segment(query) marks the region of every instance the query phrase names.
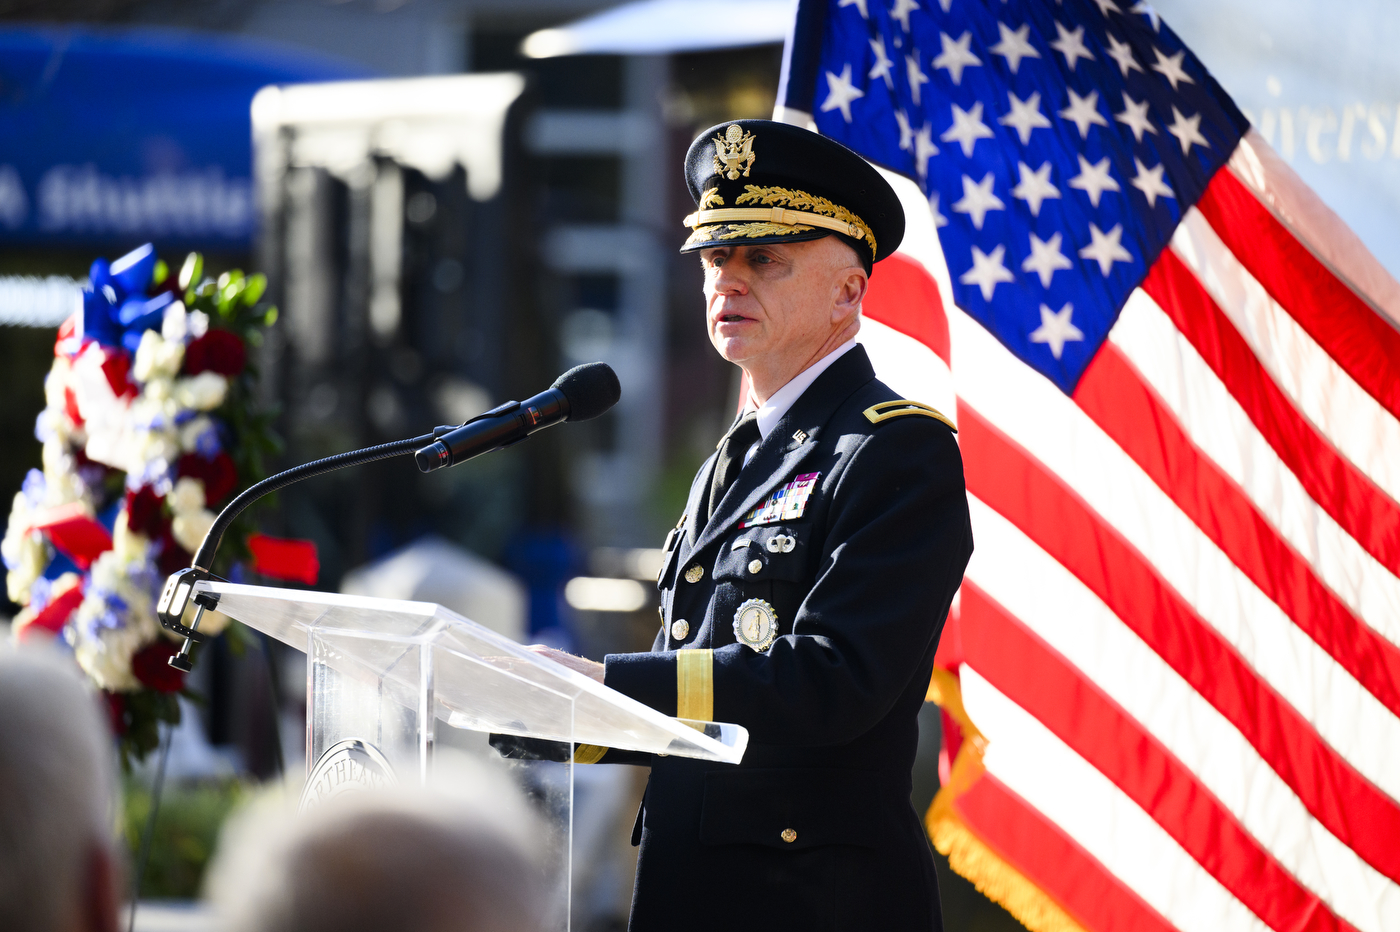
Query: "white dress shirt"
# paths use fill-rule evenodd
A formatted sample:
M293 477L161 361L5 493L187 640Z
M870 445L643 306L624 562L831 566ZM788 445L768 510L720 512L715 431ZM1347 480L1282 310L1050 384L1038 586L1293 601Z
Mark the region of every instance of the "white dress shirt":
M760 439L746 451L744 462L745 467L753 457L760 442L768 436L796 401L824 371L838 359L857 345L856 339L852 338L797 375L773 394L762 405L758 405L751 390L745 408L745 413L756 410Z

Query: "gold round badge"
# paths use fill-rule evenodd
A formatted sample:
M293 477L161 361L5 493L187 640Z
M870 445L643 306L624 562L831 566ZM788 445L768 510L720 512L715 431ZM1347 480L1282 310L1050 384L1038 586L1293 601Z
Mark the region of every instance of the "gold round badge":
M704 572L704 568L698 565L694 565L685 571L684 577L686 581L693 584L698 582L703 578Z
M750 599L741 604L735 614L733 624L736 640L759 652L766 651L777 637L777 615L770 603L760 599Z

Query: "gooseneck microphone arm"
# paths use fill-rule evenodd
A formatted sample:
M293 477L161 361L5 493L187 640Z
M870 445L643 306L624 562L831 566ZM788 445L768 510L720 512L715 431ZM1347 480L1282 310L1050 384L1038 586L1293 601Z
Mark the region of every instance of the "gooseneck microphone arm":
M205 610L215 607L217 600L196 596L197 614L189 627L181 622L194 582L215 578L211 571L216 551L224 534L239 515L257 500L297 482L345 468L412 453L456 429L456 425L436 427L432 433L326 457L285 470L263 480L248 488L222 509L204 538L191 566L169 577L158 603L157 614L161 625L185 637L179 653L168 660L172 667L188 673L192 668L189 656L194 642L206 639L197 627Z
M343 468L413 453L422 472L450 466L521 441L545 427L564 422L595 418L613 406L621 395L617 376L605 363L597 362L574 367L560 376L550 389L523 402L509 402L457 426L442 426L425 435L323 458L279 473L261 481L240 494L219 513L203 540L191 566L168 577L157 606L157 616L162 626L185 637L180 652L168 661L172 667L187 672L193 667L190 658L193 642L206 639L197 629L205 610L216 608L218 596L205 591L193 596L195 583L215 578L211 571L217 547L229 526L247 507L260 498L296 482ZM198 610L190 626L184 626L182 619L192 596Z
M205 537L192 563L195 568L209 570L212 566L214 555L226 530L246 508L259 499L297 482L340 469L412 453L424 445L453 430L456 426L443 426L435 429L433 433L322 458L278 473L251 486L223 508Z

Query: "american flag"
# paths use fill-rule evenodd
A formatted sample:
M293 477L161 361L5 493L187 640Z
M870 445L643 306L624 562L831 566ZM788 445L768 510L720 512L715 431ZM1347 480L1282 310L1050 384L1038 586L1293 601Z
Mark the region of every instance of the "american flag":
M1103 0L801 0L786 52L778 118L812 125L892 172L910 220L904 247L875 271L862 336L882 377L897 390L957 415L977 545L929 693L945 710L944 784L927 817L931 837L950 863L1034 930L1400 930L1400 318L1400 286L1262 141L1202 65L1146 2Z

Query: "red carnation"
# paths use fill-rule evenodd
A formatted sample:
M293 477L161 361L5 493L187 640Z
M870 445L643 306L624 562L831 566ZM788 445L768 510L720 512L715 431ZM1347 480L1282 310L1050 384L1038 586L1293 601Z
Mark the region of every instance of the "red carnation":
M160 538L165 532L169 523L163 509L163 500L147 485L135 491L128 491L126 497L126 506L128 517L128 529L154 540Z
M221 452L214 457L207 459L196 453L184 454L178 462L177 468L179 476L196 478L203 482L206 506L212 509L222 502L238 484L237 469L231 457L225 452Z
M193 376L206 371L210 371L226 376L234 376L242 371L246 362L246 351L242 340L235 333L220 329L210 329L201 337L191 342L186 348L183 367L185 374Z
M175 646L164 638L159 638L132 656L132 672L141 683L150 688L163 693L179 692L184 688L185 674L169 666L167 661L177 652Z

